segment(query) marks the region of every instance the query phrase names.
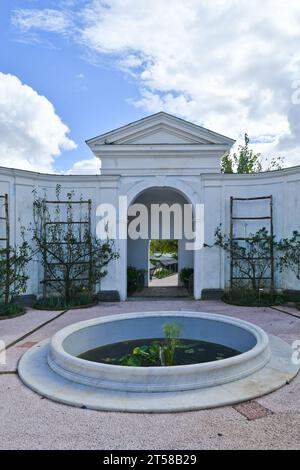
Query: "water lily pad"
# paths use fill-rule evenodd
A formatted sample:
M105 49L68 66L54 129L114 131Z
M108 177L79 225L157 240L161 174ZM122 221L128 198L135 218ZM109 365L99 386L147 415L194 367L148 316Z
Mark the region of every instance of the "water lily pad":
M187 354L193 354L194 353L194 349L192 348L184 350L184 353Z

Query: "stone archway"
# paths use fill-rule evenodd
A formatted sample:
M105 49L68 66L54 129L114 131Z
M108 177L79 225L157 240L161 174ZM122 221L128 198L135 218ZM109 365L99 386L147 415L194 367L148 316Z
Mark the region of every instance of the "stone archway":
M166 181L165 177L163 182L159 180L162 178L150 178L143 181L140 180L138 184L133 185L127 192L127 210L135 203L147 199L150 204L154 199L154 203L176 202L181 202L181 204L189 204L193 211L195 206L199 203L199 194L195 192L192 187L183 181L173 177L171 181ZM193 295L195 299L201 298L201 282L199 282L199 274L201 263L201 249L187 255L187 253L180 255L181 259L178 266L184 267L185 265L193 267L194 271L194 290ZM121 298L127 299L127 270L128 260L132 261L132 256L129 250L127 240L120 246L121 264L120 277L123 287L121 291ZM145 261L145 252L148 256L148 250L147 243L144 242L143 256ZM122 223L127 225L127 221L123 220ZM141 246L143 245L143 241L141 241ZM187 257L190 260L187 262Z
M193 251L186 249L186 241L183 224L184 212L184 207L189 205L189 201L179 192L173 189L164 187L153 187L145 190L137 196L128 209L128 223L129 227L127 243L127 265L144 271L146 287L141 294L142 296L185 297L189 297L189 292L178 279L178 274L184 268L193 268L194 263L193 258ZM157 279L154 288L150 280L151 276L150 257L149 252L151 240L176 240L178 245L177 254L177 260L173 260L176 267L176 273L160 281ZM147 218L139 229L144 238L134 239L130 238L130 226L131 220L134 224L134 217L131 217L140 206L147 211ZM159 260L162 264L170 262L171 257ZM157 211L161 208L161 212Z

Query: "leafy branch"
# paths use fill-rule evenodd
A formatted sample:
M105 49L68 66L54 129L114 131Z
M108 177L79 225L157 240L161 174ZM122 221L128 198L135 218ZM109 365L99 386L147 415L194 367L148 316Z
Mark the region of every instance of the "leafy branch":
M272 243L274 248L276 246L275 237L271 237L268 231L265 227L259 230L254 234L250 234L248 238L242 244L223 233L220 225L215 232L215 245L220 247L227 253L233 264L234 277L237 285L239 282L239 278L244 278L245 283L251 287L255 291L256 291L265 286L264 280L267 274L272 269L272 261L270 249Z
M285 238L281 240L278 244L278 249L282 254L279 260L279 264L280 272L286 269L290 269L295 275L300 282L300 232L295 230L290 238Z

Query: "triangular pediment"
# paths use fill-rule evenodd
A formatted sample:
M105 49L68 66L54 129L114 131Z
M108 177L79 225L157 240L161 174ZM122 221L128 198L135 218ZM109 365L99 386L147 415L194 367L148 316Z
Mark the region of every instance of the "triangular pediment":
M94 138L87 141L87 143L91 148L100 145L112 144L121 145L138 145L189 144L201 144L208 145L215 144L231 146L234 142L234 140L179 118L163 112L160 112L129 124Z

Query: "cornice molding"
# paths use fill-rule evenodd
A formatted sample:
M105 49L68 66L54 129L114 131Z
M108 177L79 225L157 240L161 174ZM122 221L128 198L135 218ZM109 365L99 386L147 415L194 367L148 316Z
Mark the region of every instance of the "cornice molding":
M201 175L203 182L210 181L227 182L246 181L251 182L249 181L272 179L281 179L282 177L295 176L300 179L300 165L296 166L290 167L279 170L268 171L264 172L257 173L243 174L222 174L208 173Z
M130 141L131 140L144 135L148 135L150 130L161 128L176 133L184 138L185 135L187 141L192 140L196 142L203 143L203 142L210 143L225 144L229 149L235 142L235 140L177 117L164 112L159 112L134 122L87 140L86 142L93 152L96 144L106 146L113 143Z
M83 183L109 181L118 181L121 177L118 175L104 175L100 174L96 175L67 175L35 172L26 170L11 168L4 167L0 167L0 182L2 175L14 178L32 179L36 180L45 181L49 181L53 182L58 183L62 181L69 183L78 182Z
M203 144L155 144L143 145L139 144L123 145L118 145L117 144L104 146L98 145L94 148L94 155L100 159L116 157L120 158L124 157L139 158L146 156L161 157L171 156L175 158L182 158L186 155L193 157L198 157L211 155L221 157L228 149L228 145L214 144L207 145Z

